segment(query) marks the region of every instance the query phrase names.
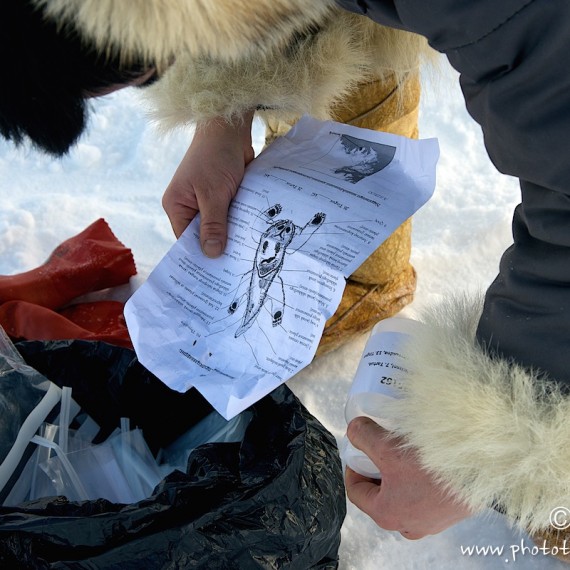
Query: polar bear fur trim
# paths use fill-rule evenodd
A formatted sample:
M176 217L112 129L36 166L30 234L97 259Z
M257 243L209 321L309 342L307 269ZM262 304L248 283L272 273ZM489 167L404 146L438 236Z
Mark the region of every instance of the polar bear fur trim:
M487 353L475 340L475 333L483 302L470 302L465 299L456 299L444 303L424 315L425 328L407 344L406 352L410 373L403 399L390 404L389 413L398 426L394 433L405 437L409 445L417 449L423 466L434 474L453 493L477 511L490 506L498 507L512 523L530 532L548 528L550 512L557 507L570 505L570 396L564 394L556 383L547 381L536 372Z
M182 124L197 123L215 117L222 117L228 120L242 115L245 111L257 109L271 119L291 121L307 113L319 119L329 119L334 106L360 83L381 78L393 73L402 78L410 73L417 73L421 59L428 59L434 52L427 45L425 39L417 35L381 26L364 17L336 10L335 15L322 25L318 33L299 40L287 50L276 49L230 62L222 61L207 57L180 56L159 82L148 90L153 116L165 130Z

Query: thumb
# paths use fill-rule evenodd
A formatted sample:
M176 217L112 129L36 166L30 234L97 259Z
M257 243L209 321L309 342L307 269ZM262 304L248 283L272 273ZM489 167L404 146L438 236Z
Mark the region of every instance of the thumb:
M227 218L231 197L227 197L221 193L199 205L200 215L200 240L202 251L207 257L216 258L220 256L225 250L227 239Z
M381 459L381 455L386 452L386 447L384 443L386 439L391 433L367 417L357 417L350 422L347 429L347 435L352 445L363 452L375 462Z

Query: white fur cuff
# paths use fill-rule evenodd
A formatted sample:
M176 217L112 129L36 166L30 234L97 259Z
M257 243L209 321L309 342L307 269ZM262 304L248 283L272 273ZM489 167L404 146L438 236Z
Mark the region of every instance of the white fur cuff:
M432 53L424 39L416 35L380 26L366 18L338 10L334 16L322 24L318 33L299 40L288 50L260 50L253 55L230 61L178 53L175 63L156 84L146 90L151 108L151 115L165 129L221 117L227 120L242 116L244 112L261 108L266 109L266 115L274 120L293 121L306 113L320 119L329 119L332 107L340 101L360 83L392 74L402 78L411 71L417 70L422 59L428 59Z
M570 507L570 398L562 394L557 385L539 380L533 373L507 361L489 357L475 342L475 332L483 303L455 299L435 308L422 319L428 326L405 348L411 373L406 386L406 397L390 405L389 413L398 423L397 434L405 437L411 446L417 448L424 467L437 476L448 489L477 511L498 504L511 522L531 532L548 528L550 512L556 507Z

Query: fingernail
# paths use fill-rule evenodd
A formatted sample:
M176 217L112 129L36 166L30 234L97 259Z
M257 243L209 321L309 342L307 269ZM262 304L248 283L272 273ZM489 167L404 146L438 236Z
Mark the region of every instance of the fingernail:
M221 241L213 239L205 240L202 245L202 249L204 254L208 257L213 258L219 257L221 255L223 250Z

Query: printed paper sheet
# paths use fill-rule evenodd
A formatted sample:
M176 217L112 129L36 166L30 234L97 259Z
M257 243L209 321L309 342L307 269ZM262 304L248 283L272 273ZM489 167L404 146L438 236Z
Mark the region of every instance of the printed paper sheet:
M275 141L250 164L229 213L229 238L224 256L211 260L202 255L199 244L199 217L195 219L126 305L125 316L139 361L170 387L181 392L195 386L226 420L232 418L312 362L325 322L337 309L348 277L396 228L428 200L435 188L435 169L439 153L436 139L418 141L338 123L318 121L305 116L286 136Z

